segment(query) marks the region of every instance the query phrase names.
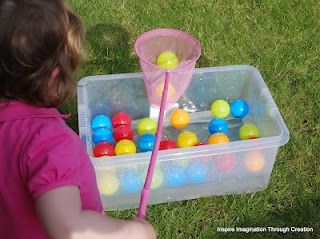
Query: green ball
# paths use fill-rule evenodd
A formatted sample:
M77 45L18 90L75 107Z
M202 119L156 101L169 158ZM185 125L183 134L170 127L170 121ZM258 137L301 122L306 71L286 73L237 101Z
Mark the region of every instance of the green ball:
M226 118L230 113L230 107L228 102L224 100L217 100L213 102L211 106L211 112L214 117L221 118Z
M119 187L119 182L118 178L114 172L110 171L104 171L106 172L101 172L97 173L97 182L98 188L101 194L107 196L111 195L117 192Z
M245 124L240 127L239 134L240 139L243 140L259 138L260 136L260 132L257 126L253 124L248 123L246 124Z
M165 51L165 52L160 53L157 58L156 63L159 67L166 69L175 69L179 63L178 57L173 52L169 51Z
M145 118L141 120L140 120L137 126L137 130L139 134L139 135L150 134L155 134L157 130L157 125L155 121L150 118Z
M163 184L164 178L162 171L159 169L155 169L153 176L152 182L151 185L151 189L155 190L156 189L158 188Z

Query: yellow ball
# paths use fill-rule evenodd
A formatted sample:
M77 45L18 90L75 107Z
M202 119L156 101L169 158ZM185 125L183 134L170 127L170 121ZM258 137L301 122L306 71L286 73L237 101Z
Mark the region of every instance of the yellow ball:
M105 171L97 173L97 182L98 188L101 194L106 196L114 194L118 190L119 186L119 181L117 177L113 172L108 171Z
M155 190L156 189L160 187L163 183L164 179L164 176L161 170L159 169L155 169L153 176L151 185L151 189Z
M229 141L229 139L225 134L221 133L214 133L216 134L212 134L209 138L208 143L211 144L219 144L228 143Z
M247 170L251 172L256 173L260 171L264 168L265 164L265 157L263 152L259 151L250 151L246 153L244 161L244 164Z
M145 118L141 120L140 120L137 126L137 130L139 134L139 135L150 134L155 134L157 130L157 125L155 121L150 118Z
M241 140L255 139L260 137L260 132L257 126L253 124L248 123L241 126L239 132L239 136Z
M157 58L156 63L159 67L166 69L175 69L179 63L179 60L177 56L171 51L166 51L161 53L160 53Z
M118 155L132 154L136 153L136 147L133 141L125 139L118 142L115 147L115 154Z
M196 135L192 132L188 131L185 131L179 134L181 135L178 136L177 143L178 147L182 148L195 146L198 142L198 139Z
M190 121L190 116L188 112L182 109L176 109L171 115L171 123L172 127L176 128L177 129L181 129L187 127Z
M162 82L160 83L158 83L155 89L156 96L161 99L162 95L164 88L164 83ZM173 85L169 83L168 90L168 97L172 97L176 94L176 90L174 86Z
M211 106L211 112L214 117L221 118L226 118L230 113L230 107L228 102L224 100L217 100L213 102Z

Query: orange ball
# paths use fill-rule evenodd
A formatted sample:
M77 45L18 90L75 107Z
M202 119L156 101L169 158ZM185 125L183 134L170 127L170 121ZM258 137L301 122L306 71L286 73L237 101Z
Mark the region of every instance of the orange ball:
M182 109L178 109L174 111L171 116L171 123L172 127L176 128L177 129L181 129L187 127L190 121L190 117L188 112Z
M212 134L209 138L208 143L211 144L219 144L228 143L230 141L228 137L225 134L221 133L214 133L216 134Z
M264 168L265 164L265 156L263 152L259 151L250 151L248 152L247 152L244 158L244 164L247 170L253 173L256 173L260 171Z

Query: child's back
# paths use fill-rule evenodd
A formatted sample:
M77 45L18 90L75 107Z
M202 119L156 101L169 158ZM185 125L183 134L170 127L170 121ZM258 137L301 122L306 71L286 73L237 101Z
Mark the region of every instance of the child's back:
M59 239L72 238L138 238L143 239L156 238L153 228L145 222L134 220L130 221L118 220L106 217L102 213L102 205L97 188L94 170L89 158L80 139L65 123L63 118L55 108L62 104L75 90L72 74L81 60L83 32L79 19L67 8L62 0L45 1L41 0L0 0L0 238L55 238Z
M82 209L102 212L101 200L99 198L93 169L89 159L84 151L79 138L66 126L62 117L56 109L35 107L18 101L14 101L9 103L0 103L0 173L1 177L0 184L1 199L0 204L0 226L1 238L19 238L23 235L28 235L28 238L47 238L36 213L34 201L38 197L52 188L65 185L74 185L81 188Z

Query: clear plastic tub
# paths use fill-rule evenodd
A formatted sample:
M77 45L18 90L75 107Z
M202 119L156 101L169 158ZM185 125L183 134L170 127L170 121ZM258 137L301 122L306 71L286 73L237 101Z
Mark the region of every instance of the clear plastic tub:
M212 117L209 110L212 102L217 99L224 99L230 102L235 99L242 98L248 102L250 109L249 115L241 120L231 117L227 118L229 125L228 137L233 141L226 144L198 146L160 151L157 160L157 179L150 197L149 204L154 204L198 198L204 196L254 192L267 188L279 146L286 144L289 139L289 132L271 95L258 70L251 66L242 65L238 66L214 67L195 69L191 82L185 93L178 101L179 106L191 110L191 124L184 130L190 130L196 132L200 140L206 142L209 136L208 123ZM122 74L86 77L78 83L78 98L79 132L96 169L98 183L105 209L112 210L134 208L138 207L140 196L140 190L143 186L151 152L123 156L94 158L92 152L93 145L90 124L92 117L98 114L105 114L110 116L119 111L126 111L132 116L136 143L138 138L135 126L139 119L149 116L149 107L141 72L131 74ZM260 128L261 138L252 140L240 141L238 135L239 127L244 123L254 123ZM164 138L176 138L181 130L173 130L168 124L169 112L165 120Z

